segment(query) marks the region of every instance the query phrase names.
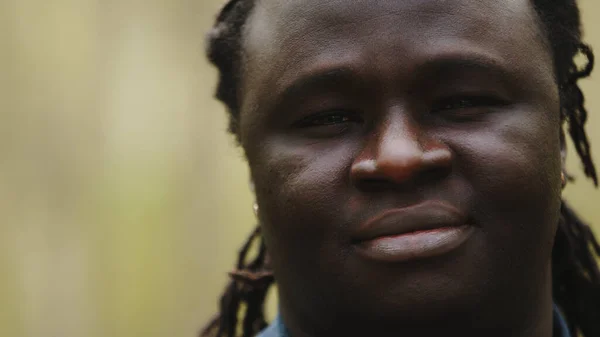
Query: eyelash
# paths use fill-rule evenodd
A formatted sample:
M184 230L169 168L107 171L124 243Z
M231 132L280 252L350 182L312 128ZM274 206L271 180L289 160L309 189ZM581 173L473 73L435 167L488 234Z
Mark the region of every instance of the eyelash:
M341 124L350 123L362 123L363 121L362 117L358 113L354 112L339 110L332 111L328 111L309 116L302 119L294 124L295 127L303 128L314 127L321 127L333 126Z
M441 113L446 111L465 110L481 107L492 107L506 105L507 103L500 99L494 97L488 96L457 96L443 99L434 104L431 110L432 113Z

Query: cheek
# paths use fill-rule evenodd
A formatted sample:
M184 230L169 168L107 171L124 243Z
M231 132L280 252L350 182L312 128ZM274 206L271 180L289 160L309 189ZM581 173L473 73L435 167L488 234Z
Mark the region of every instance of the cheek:
M550 122L534 120L535 113L524 113L501 124L491 125L470 134L454 144L460 169L473 191L473 215L486 235L489 247L493 251L512 252L516 256L527 253L532 259L547 258L550 254L554 235L558 221L560 202L560 145L558 129ZM532 250L540 254L531 255Z
M461 146L461 158L459 162L469 181L473 184L477 194L485 195L499 202L498 207L526 197L532 203L542 201L552 195L556 195L556 188L560 180L560 154L558 144L551 146L552 140L534 141L531 133L525 133L518 130L508 130L501 132L487 131L471 135L467 144Z
M348 177L349 167L352 160L353 146L348 144L327 147L327 151L321 151L318 146L289 146L282 142L273 142L269 145L264 146L251 162L251 171L256 187L257 200L260 206L260 217L267 239L271 246L277 246L277 242L313 242L320 245L335 232L333 217L340 212L341 206L347 202Z

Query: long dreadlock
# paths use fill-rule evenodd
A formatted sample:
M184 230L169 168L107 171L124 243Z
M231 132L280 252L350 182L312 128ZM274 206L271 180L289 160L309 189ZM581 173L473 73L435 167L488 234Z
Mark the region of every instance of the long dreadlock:
M600 247L589 226L581 220L564 201L561 207L561 216L552 253L553 295L555 301L562 311L574 336L595 337L600 335L600 272L597 261L600 251ZM568 124L568 133L582 162L585 175L598 187L598 177L591 155L589 142L584 128L587 118L587 111L584 105L584 96L578 84L579 80L590 75L594 66L594 55L590 47L582 42L580 14L576 0L532 0L552 49L556 80L560 91L561 107L561 120ZM219 312L201 333L201 337L235 337L241 328L241 337L251 337L267 326L264 314L264 303L268 289L274 283L263 239L257 226L240 251L236 269L230 273L231 279L221 298ZM241 65L242 30L257 0L229 0L217 17L215 25L208 34L207 57L220 70L216 97L226 105L229 115L229 131L238 138L239 102L238 87ZM251 261L246 262L252 245L258 245L257 254ZM574 59L580 55L585 57L586 61L583 67L578 67ZM569 181L574 180L567 174ZM243 316L241 327L239 320Z

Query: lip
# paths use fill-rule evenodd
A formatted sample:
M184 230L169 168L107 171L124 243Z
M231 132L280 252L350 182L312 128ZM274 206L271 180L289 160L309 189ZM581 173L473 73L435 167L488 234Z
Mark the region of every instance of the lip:
M473 234L474 227L467 224L467 217L455 207L442 201L427 201L408 207L388 210L366 221L358 230L353 237L353 241L359 252L370 258L384 261L399 262L445 254L461 246Z

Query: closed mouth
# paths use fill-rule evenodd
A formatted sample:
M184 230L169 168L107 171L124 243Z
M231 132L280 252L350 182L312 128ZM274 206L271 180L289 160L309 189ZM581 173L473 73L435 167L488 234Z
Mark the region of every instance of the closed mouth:
M387 210L373 217L367 221L356 231L352 242L358 254L368 259L383 262L395 263L432 257L446 254L457 249L467 241L474 232L475 227L469 224L467 216L451 204L440 201L427 201L412 206Z
M407 207L390 209L383 212L371 218L359 227L352 237L354 243L358 243L373 240L382 237L399 236L427 232L431 233L453 227L458 227L468 225L466 216L455 207L445 202L433 200L434 201L427 201Z

